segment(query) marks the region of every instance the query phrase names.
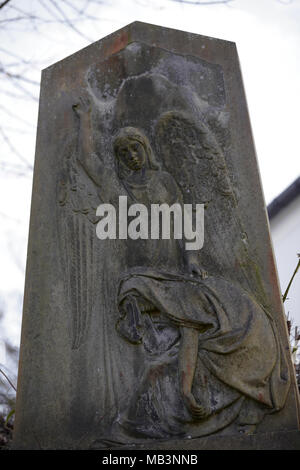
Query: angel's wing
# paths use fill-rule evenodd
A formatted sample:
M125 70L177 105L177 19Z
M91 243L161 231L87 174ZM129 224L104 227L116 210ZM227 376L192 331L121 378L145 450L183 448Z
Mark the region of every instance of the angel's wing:
M88 330L93 309L93 303L95 284L95 265L94 261L95 251L95 225L98 219L96 215L96 208L101 202L97 191L97 187L77 161L75 147L71 143L66 145L64 152L64 161L65 165L59 183L57 199L60 206L59 216L61 255L64 261L66 288L68 295L71 313L72 335L72 349L78 349L84 341Z
M168 171L173 174L183 193L185 200L190 200L200 203L210 202L217 193L227 197L234 201L235 197L230 181L224 155L214 135L206 125L202 122L195 124L191 118L182 112L176 111L164 113L160 118L157 125L157 136L161 155L165 166ZM192 167L194 171L191 173Z
M190 116L180 111L169 111L161 116L157 122L156 133L159 154L165 168L174 177L182 192L185 203L205 204L205 230L204 245L200 253L201 263L211 274L217 274L234 279L251 289L261 290L261 286L258 286L258 279L256 266L251 266L253 257L249 254L249 247L246 233L240 218L237 199L231 181L224 154L213 132L203 121L196 124Z

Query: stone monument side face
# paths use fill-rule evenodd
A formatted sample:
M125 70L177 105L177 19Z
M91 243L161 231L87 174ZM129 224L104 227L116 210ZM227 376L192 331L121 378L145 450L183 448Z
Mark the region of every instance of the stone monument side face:
M179 439L198 438L215 433L221 435L298 429L298 397L265 209L236 48L234 43L136 22L43 71L42 78L24 305L14 444L14 448L102 448L115 442L121 445ZM129 222L143 210L148 211L149 233L153 205L176 204L184 212L185 204L204 206L204 246L199 250L188 250L186 240L123 236ZM103 239L103 233L116 220L116 237ZM127 221L125 202L131 214Z

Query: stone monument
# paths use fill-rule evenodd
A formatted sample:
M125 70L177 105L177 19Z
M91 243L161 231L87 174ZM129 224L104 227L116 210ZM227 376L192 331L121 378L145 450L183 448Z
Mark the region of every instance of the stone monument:
M298 440L298 395L274 261L237 53L234 43L142 23L135 22L43 71L42 77L23 318L14 443L16 449L176 448L181 449L226 448L296 448ZM167 207L202 207L204 215L204 245L187 249L187 237L147 236L139 218L132 219L143 210L148 210L147 227L152 207L160 208L163 204ZM133 221L135 236L129 237L126 224ZM175 215L169 225L174 228Z

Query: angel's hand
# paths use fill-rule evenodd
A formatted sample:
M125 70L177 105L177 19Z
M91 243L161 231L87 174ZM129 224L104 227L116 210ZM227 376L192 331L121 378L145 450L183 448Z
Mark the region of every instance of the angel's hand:
M205 279L208 277L208 273L196 263L192 262L191 261L188 265L188 270L189 274L193 276L194 275L201 277L201 279Z
M88 96L82 97L84 96L80 96L78 100L75 104L72 105L72 108L76 115L80 118L85 117L83 116L88 116L91 114L92 108L91 101L89 97Z
M201 421L207 419L211 413L211 410L207 407L196 402L196 401L192 393L186 393L183 395L184 401L185 403L192 416L194 421Z
M196 275L203 279L207 278L208 274L206 270L205 270L199 265L199 261L197 253L194 251L186 251L185 254L186 263L187 267L188 273L192 276Z

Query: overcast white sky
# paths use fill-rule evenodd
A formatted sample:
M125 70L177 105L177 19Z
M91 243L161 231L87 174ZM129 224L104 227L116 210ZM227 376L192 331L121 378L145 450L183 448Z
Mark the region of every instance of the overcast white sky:
M93 41L97 40L129 23L138 20L228 40L236 42L239 54L265 197L268 203L297 178L300 172L299 158L300 60L300 0L232 0L229 4L204 6L189 4L177 3L172 0L111 0L100 6L92 3L90 13L101 17L101 22L88 21L84 24L77 23L80 30ZM8 337L12 344L18 345L21 319L21 311L31 190L31 176L17 176L2 170L0 165L0 308L6 312L0 319L0 337ZM34 32L22 24L13 23L10 28L0 29L0 61L6 61L9 51L36 62L34 68L24 65L26 76L39 81L40 70L88 45L89 41L68 28L54 24L43 25ZM24 98L18 100L7 95L0 105L0 125L5 120L7 133L20 155L12 154L4 138L0 139L0 161L8 161L13 165L23 164L23 157L31 164L34 156L35 130L37 119L37 102ZM37 0L11 0L11 5L21 8L31 8L33 13L41 10ZM84 1L74 0L73 5L82 5ZM8 93L16 93L15 88L7 88ZM52 0L43 0L49 7ZM3 80L0 85L7 86ZM14 132L17 127L21 132ZM4 12L0 12L0 20Z

